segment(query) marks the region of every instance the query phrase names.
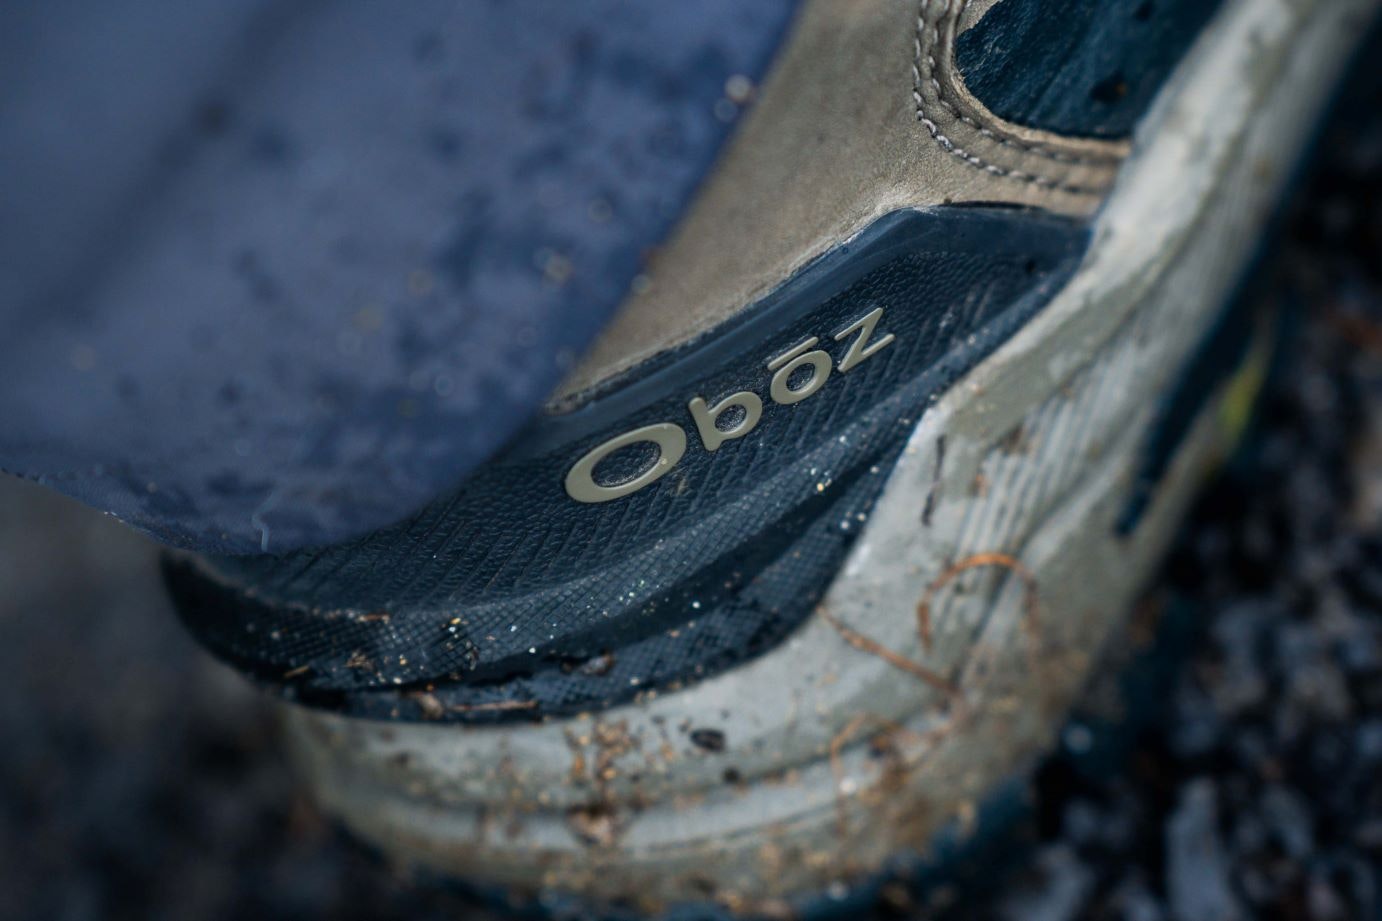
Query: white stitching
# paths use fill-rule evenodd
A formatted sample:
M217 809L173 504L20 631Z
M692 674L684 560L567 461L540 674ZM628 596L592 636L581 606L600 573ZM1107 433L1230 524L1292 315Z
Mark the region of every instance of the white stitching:
M985 160L956 145L927 114L921 89L923 85L922 60L926 62L926 81L930 83L937 103L953 118L975 130L983 137L996 145L1053 161L1072 165L1105 166L1108 161L1064 154L1039 147L1030 146L1003 138L964 115L945 99L939 82L935 76L937 65L934 55L929 49L923 57L923 42L927 28L925 14L931 0L920 0L917 17L917 30L914 40L913 93L918 119L942 148L973 166L991 173L1042 187L1058 189L1076 194L1095 194L1103 192L1105 188L1083 186L1067 183L1045 176L1003 167ZM940 46L940 27L938 22L931 26L932 48ZM970 0L962 0L956 17L963 15Z

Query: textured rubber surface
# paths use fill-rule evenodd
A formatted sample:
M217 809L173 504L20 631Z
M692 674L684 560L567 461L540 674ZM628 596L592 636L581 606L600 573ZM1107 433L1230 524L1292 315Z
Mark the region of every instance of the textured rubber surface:
M189 625L214 652L302 699L368 715L475 720L534 717L606 705L646 690L704 677L769 647L805 617L836 570L918 413L956 378L1032 316L1072 273L1088 241L1080 222L1011 209L958 208L898 212L812 265L765 301L694 345L640 369L571 413L543 419L457 491L405 524L340 547L270 559L253 557L171 562L168 577ZM563 491L563 477L577 459L615 434L668 421L684 427L689 445L672 470L647 487L614 501L582 504ZM762 415L753 431L705 451L686 405L697 394L712 405L739 390L762 395ZM829 353L835 370L780 374L788 387L811 395L782 404L773 397L771 358L815 337ZM883 309L861 358L850 364L858 319ZM624 451L625 479L657 458L632 447Z
M1000 0L974 27L958 37L956 44L956 61L972 94L998 117L1026 126L1064 134L1116 139L1130 135L1191 43L1224 2L1218 0Z
M0 421L0 468L56 488L177 546L220 552L276 552L336 542L398 521L455 484L523 425L605 323L706 174L746 100L728 95L731 77L751 87L766 72L796 6L794 0L718 0L651 7L628 0L274 4L258 0L104 3L87 0L0 5Z

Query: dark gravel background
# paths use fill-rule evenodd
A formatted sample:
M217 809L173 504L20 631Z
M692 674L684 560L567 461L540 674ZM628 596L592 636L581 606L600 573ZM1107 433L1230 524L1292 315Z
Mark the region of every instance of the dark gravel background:
M1311 175L1289 215L1264 288L1302 304L1302 321L1286 342L1285 366L1266 396L1255 441L1202 500L1150 599L1158 609L1192 610L1199 627L1192 651L1167 678L1164 712L1148 721L1114 771L1093 771L1070 753L1051 758L1035 783L1035 813L1013 871L953 912L963 917L1196 921L1382 918L1382 138L1382 45L1374 40L1346 104L1322 139ZM415 888L357 851L303 802L277 753L266 708L238 679L202 656L182 634L159 589L155 548L109 520L27 484L0 481L0 670L8 684L0 707L0 917L22 919L477 918L475 911L451 895ZM889 886L880 917L922 914L926 899Z

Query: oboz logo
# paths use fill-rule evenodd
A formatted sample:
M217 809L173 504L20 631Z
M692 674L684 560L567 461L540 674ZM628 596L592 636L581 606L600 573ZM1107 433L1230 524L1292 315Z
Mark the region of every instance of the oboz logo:
M641 427L605 441L583 456L568 472L564 486L569 497L583 503L600 503L619 499L647 487L671 471L684 456L688 441L686 431L675 423L665 422ZM891 332L875 338L876 328L885 310L879 306L832 337L838 342L855 335L837 367L828 353L816 347L820 340L814 336L765 362L772 374L768 397L780 405L796 404L819 392L833 372L847 373L895 341ZM763 399L747 389L730 395L711 406L700 395L689 401L688 409L704 449L711 452L752 432L762 417ZM597 483L596 468L621 449L647 441L657 448L656 459L635 476L618 483Z

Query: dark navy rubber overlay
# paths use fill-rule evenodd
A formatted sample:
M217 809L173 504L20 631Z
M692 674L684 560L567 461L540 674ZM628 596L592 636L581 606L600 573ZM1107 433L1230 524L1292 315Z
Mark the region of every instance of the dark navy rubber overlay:
M342 546L285 555L170 561L168 579L189 626L214 652L300 699L362 715L480 720L568 713L705 676L771 647L803 619L836 572L917 417L953 381L1040 309L1073 271L1087 244L1088 228L1080 222L1012 208L954 207L895 213L816 262L743 315L687 347L664 355L570 413L539 419L503 454L411 520ZM686 454L657 482L615 501L587 504L572 500L563 483L582 455L616 435L656 423L672 423L687 432ZM695 396L714 404L737 390L762 396L762 417L750 434L705 451L687 406ZM814 337L835 368L811 396L786 406L773 400L767 361ZM839 371L857 335L837 335L881 308L870 342L895 339L846 371ZM639 444L625 450L626 477L658 460ZM811 374L791 374L791 387L810 386Z
M708 170L740 109L725 88L730 77L762 78L788 25L796 0L705 0L667 5L615 0L547 0L270 3L263 0L44 1L0 6L0 469L43 482L179 547L246 554L333 543L400 520L454 485L523 426L605 322Z
M1161 86L1224 0L1001 0L973 27L956 40L956 63L970 92L994 114L1013 123L1062 134L1104 138L1128 137L1153 101Z

